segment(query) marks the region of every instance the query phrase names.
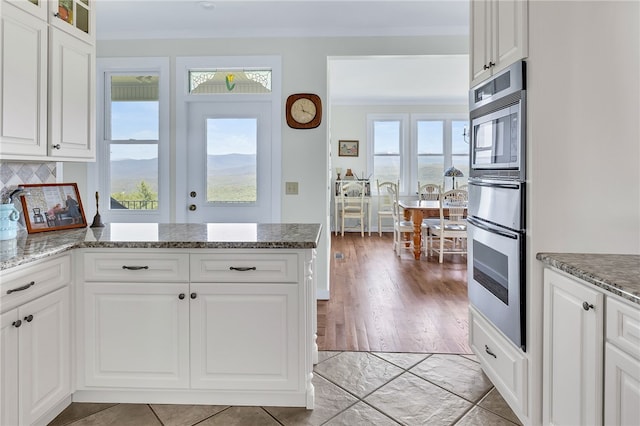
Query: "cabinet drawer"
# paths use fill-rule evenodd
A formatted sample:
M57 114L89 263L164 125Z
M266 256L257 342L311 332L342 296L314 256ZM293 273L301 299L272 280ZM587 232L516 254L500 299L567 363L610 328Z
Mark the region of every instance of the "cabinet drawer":
M489 322L470 305L469 311L470 315L469 339L472 350L479 358L484 371L489 377L504 398L517 414L527 415L527 361L523 354L506 339L499 334Z
M640 307L633 307L621 301L608 297L606 299L606 340L610 342L626 352L637 358L640 358Z
M71 281L71 254L66 254L61 256L31 263L14 268L1 274L0 287L0 311L6 311L66 285Z
M145 282L183 282L189 280L189 254L125 252L119 250L115 252L84 252L84 280L89 281L114 281Z
M213 253L205 254L191 254L191 282L298 282L298 255L294 253L271 254L245 253Z

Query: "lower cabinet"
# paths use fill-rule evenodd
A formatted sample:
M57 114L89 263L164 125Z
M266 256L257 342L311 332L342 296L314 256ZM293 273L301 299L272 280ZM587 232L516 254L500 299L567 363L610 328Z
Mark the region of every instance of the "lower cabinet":
M40 297L2 314L0 318L1 331L0 338L0 425L30 425L42 420L44 416L71 394L70 379L70 338L69 289L65 287Z
M628 425L637 424L640 414L640 307L577 278L571 277L554 269L545 268L544 276L543 423L551 425L585 424Z
M315 295L312 287L312 251L270 250L199 250L174 252L146 250L86 250L81 253L79 274L84 282L78 282L78 299L83 308L79 318L79 359L85 359L74 400L89 402L130 402L133 394L137 401L171 403L199 403L236 405L281 405L313 407L312 365L314 336L313 321Z

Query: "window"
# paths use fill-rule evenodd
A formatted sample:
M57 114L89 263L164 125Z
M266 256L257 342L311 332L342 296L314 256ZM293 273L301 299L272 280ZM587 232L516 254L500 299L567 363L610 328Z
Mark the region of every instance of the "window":
M99 94L98 121L98 152L97 169L99 193L103 194L100 211L107 221L164 221L169 219L168 180L168 61L164 59L113 59L105 58L99 60L99 87L103 89Z
M400 181L401 192L407 195L413 195L417 190L418 184L433 183L445 185L445 189L451 189L451 182L444 180L444 170L453 165L462 171L465 177L468 177L469 146L462 135L468 123L464 116L445 117L432 114L384 114L368 115L369 140L368 144L372 178L382 181ZM464 179L456 179L456 184L464 183ZM410 121L411 125L406 124Z
M271 93L271 83L272 71L265 69L248 70L228 69L220 69L216 70L199 71L189 70L189 94L243 93L248 94Z

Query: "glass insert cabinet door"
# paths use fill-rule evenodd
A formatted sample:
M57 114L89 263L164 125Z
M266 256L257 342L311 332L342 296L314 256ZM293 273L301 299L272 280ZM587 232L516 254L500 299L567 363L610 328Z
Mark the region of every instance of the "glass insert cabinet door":
M94 11L92 10L94 1L86 0L54 0L51 5L55 10L51 11L55 18L54 20L60 28L60 22L63 22L71 26L77 30L88 35L93 33L92 20ZM37 1L45 1L43 0L34 0Z

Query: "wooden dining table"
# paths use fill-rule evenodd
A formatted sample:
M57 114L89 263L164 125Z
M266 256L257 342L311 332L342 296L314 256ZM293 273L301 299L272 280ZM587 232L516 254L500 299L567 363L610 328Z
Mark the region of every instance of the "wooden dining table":
M440 218L439 204L439 200L417 200L401 200L397 203L404 209L404 214L405 220L411 220L414 226L413 237L413 249L415 259L420 261L421 255L421 226L424 218ZM445 205L443 209L443 215L448 216L448 209Z

